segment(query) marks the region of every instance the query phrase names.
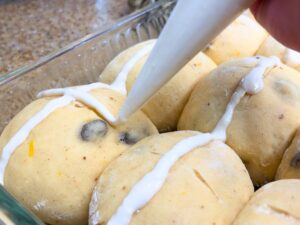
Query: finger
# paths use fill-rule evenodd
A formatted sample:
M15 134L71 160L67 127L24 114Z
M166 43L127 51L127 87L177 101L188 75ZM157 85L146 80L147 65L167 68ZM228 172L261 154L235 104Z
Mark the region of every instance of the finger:
M252 5L251 9L255 17L265 28L272 36L285 45L296 50L300 51L300 0L258 0Z

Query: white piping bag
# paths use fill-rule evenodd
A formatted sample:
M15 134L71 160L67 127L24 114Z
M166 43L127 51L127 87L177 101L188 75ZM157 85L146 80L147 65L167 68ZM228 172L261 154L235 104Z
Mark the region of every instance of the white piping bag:
M204 48L231 22L244 10L252 4L255 0L179 0L157 41L149 57L141 71L128 96L120 112L118 122L124 121L147 101L189 61L199 52Z

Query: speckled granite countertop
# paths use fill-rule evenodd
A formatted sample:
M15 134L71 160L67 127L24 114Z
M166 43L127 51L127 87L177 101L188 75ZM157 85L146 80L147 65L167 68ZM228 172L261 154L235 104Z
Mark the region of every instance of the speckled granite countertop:
M7 73L54 51L84 36L101 28L106 25L111 24L118 19L123 16L130 13L130 9L127 4L127 0L48 0L0 0L0 75Z

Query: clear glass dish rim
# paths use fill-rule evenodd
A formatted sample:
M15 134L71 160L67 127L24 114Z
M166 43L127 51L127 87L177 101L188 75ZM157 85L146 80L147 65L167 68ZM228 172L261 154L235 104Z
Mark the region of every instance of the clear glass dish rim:
M5 84L12 80L29 72L43 65L64 54L86 43L87 42L91 41L95 38L113 31L127 23L146 14L163 6L167 6L175 2L177 0L161 0L151 4L142 9L136 11L128 15L117 20L115 23L105 26L101 29L85 36L61 48L60 49L40 58L32 63L29 63L10 72L0 76L0 86Z

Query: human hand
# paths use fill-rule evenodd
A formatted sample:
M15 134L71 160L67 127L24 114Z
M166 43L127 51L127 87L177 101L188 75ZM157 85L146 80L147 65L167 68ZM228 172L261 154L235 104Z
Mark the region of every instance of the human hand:
M251 10L257 20L272 36L283 44L290 48L300 51L300 0L257 0L251 8Z

